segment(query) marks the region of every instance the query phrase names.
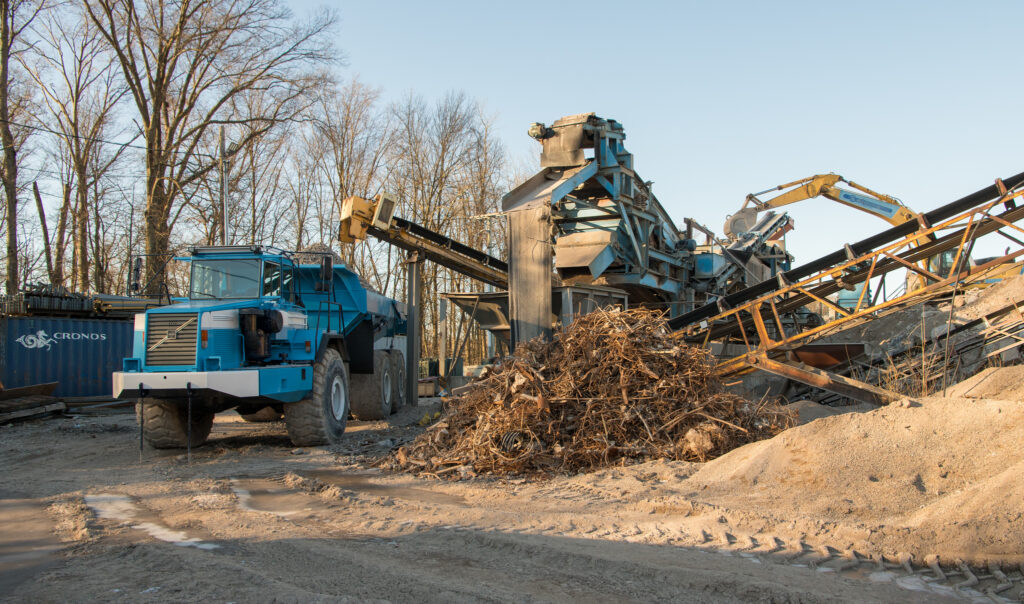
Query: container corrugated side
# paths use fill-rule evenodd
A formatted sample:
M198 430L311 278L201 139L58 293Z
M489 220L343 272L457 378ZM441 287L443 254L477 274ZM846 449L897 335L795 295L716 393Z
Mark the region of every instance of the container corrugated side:
M6 388L11 388L49 382L60 382L54 395L70 397L111 395L111 373L121 369L122 359L132 355L133 321L43 317L1 317L0 322L0 380Z

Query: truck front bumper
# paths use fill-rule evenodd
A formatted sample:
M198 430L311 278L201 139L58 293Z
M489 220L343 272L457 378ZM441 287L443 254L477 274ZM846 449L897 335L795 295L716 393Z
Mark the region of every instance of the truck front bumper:
M260 396L260 372L256 370L238 370L236 371L202 372L114 372L112 378L114 398L128 398L137 395L140 387L151 392L158 392L164 390L184 391L190 385L192 389L208 389L242 398Z

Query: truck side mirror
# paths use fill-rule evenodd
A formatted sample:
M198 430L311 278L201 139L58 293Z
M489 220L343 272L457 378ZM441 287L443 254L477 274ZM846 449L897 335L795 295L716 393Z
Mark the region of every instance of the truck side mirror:
M322 257L320 265L320 291L330 291L333 279L333 257L326 255Z
M141 274L142 264L141 257L136 256L134 260L131 275L131 282L130 286L131 292L136 293L141 290Z

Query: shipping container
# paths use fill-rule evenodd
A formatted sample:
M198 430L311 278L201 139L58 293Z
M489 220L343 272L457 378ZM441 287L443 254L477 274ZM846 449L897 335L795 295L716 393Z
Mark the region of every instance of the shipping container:
M40 317L0 317L0 378L5 388L11 388L51 382L59 382L54 395L67 397L110 396L112 387L111 373L121 369L122 359L132 355L133 321Z

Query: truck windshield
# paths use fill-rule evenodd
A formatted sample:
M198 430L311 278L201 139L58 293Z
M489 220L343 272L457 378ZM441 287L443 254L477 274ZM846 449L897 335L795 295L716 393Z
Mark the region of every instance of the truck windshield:
M214 298L238 299L259 297L261 281L261 262L257 259L225 259L223 260L192 260L190 299Z

